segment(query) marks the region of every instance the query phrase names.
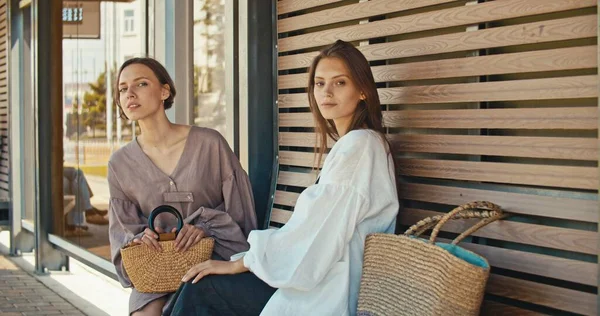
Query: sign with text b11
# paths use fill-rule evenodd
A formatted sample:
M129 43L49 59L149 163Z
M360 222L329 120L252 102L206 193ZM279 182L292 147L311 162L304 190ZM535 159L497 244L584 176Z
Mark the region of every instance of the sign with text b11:
M63 29L63 38L74 39L100 39L100 19L101 15L100 8L100 1L63 1L62 17Z

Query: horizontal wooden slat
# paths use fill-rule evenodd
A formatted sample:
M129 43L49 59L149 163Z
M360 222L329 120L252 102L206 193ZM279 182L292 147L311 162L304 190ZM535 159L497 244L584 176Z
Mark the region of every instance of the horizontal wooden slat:
M546 255L483 245L464 242L459 245L464 248L472 251L486 258L491 266L496 267L556 279L593 286L597 286L597 264L589 262L568 259ZM444 239L437 239L442 242L450 242L450 240Z
M279 15L297 11L315 7L338 2L342 1L344 0L281 0L277 2L277 14Z
M275 192L274 200L274 204L289 206L295 206L297 200L300 194L298 193L282 191L279 190Z
M596 74L591 76L582 76L504 81L490 82L417 86L377 89L382 104L421 104L504 101L535 100L567 99L574 98L591 98L598 97L598 82ZM308 107L308 99L305 92L294 94L280 94L278 103L281 108L302 107Z
M341 22L367 18L373 16L389 14L395 12L406 11L412 9L450 2L456 0L378 0L343 6L288 18L280 19L277 25L278 32L282 33L312 27L319 26Z
M423 159L398 159L398 175L459 180L478 181L514 184L533 185L551 187L574 188L593 190L597 189L598 185L597 167L561 166L487 162L441 160ZM280 164L305 167L313 167L314 153L280 151Z
M406 183L399 183L399 198L403 199L429 202L452 205L458 205L475 200L487 200L496 203L508 212L512 213L590 222L595 222L598 216L595 212L597 208L597 200L581 200L505 192L499 192L484 190ZM306 187L314 183L313 178L304 174L288 172L281 172L279 177L278 184ZM275 198L277 204L294 206L299 193L278 191Z
M502 129L553 129L594 130L598 128L597 115L597 107L583 107L581 108L528 108L514 109L510 108L502 109L449 110L422 110L392 111L384 113L386 127L423 128L460 128L464 129L473 128Z
M278 127L315 127L315 125L312 114L308 112L302 113L279 113L278 118Z
M545 186L552 187L575 188L593 190L598 188L597 167L561 166L487 162L420 159L398 159L398 168L397 172L401 175L407 176L488 182ZM314 154L285 151L280 151L280 163L284 165L312 167Z
M301 187L308 187L316 182L317 175L315 172L311 173L304 173L284 171L280 171L278 177L277 184L284 185L296 186Z
M427 135L405 134L403 135L394 135L392 142L394 149L400 152L441 153L499 156L541 158L584 160L596 161L598 158L597 139L587 138L528 137L483 136L455 135Z
M317 142L316 135L315 133L286 132L278 132L278 145L281 146L309 147L313 147L314 148ZM332 147L333 139L328 143L328 147Z
M424 184L410 183L399 183L398 186L400 199L420 201L451 205L459 205L476 200L485 200L493 202L499 205L506 211L511 213L554 218L587 222L598 222L598 200L571 199L553 196L546 196L520 193L495 191L487 190ZM288 176L288 178L301 178L296 174ZM555 195L559 192L552 191Z
M287 151L279 151L279 157L280 165L287 165L305 167L313 167L315 158L314 157L314 153L297 152ZM325 154L322 160L323 162L326 156Z
M491 223L472 234L475 236L529 245L589 254L595 255L598 253L597 240L597 232L572 229L517 222L506 220ZM439 212L419 209L407 208L403 208L399 215L399 222L404 225L411 225L427 217L439 215L444 213ZM442 231L446 231L456 233L461 233L479 221L476 219L471 220L465 220L449 221L442 227ZM291 199L291 196L286 199Z
M561 159L584 160L594 161L598 159L597 139L586 138L530 137L482 136L460 135L403 134L389 135L388 136L396 152L442 153L477 155ZM279 132L279 146L309 147L314 148L317 141L315 133ZM332 139L327 146L331 147L334 143Z
M572 188L594 190L598 190L598 169L594 167L563 166L505 163L424 159L406 159L402 158L398 160L398 174L405 176L411 176L429 178L477 181L514 184L533 185L551 187Z
M587 293L569 289L534 282L495 274L491 274L486 288L487 292L496 295L550 307L557 309L585 315L597 315L597 299L595 294Z
M596 6L596 0L581 0L577 1L567 0L502 0L472 5L410 15L352 26L337 28L283 38L278 41L278 51L283 52L321 46L330 44L339 39L347 41L355 41L375 38L450 27L483 23L506 19L563 11Z
M469 32L450 34L386 43L366 45L357 47L365 56L370 61L430 55L454 52L536 43L595 37L597 33L597 22L595 14L561 19L541 21L517 25L505 26ZM278 69L283 70L309 67L313 59L319 52L311 52L293 55L278 57Z
M394 128L429 128L452 129L543 129L562 130L566 129L581 130L594 130L598 128L597 107L582 107L578 108L527 108L515 109L511 108L501 109L437 110L417 110L387 111L383 113L385 127ZM279 113L279 127L314 127L314 122L311 113Z
M512 316L516 315L523 316L540 316L545 314L519 308L519 307L507 305L500 303L488 300L484 300L481 307L480 315L485 316Z
M292 214L292 211L283 210L281 209L273 208L272 211L270 221L273 222L283 224L287 223Z
M380 66L375 66L371 68L376 82L385 82L462 77L505 74L511 74L536 72L581 69L597 67L597 46L592 46L576 47L553 49L483 56L460 58ZM278 89L306 88L308 81L308 73L284 75L278 76Z

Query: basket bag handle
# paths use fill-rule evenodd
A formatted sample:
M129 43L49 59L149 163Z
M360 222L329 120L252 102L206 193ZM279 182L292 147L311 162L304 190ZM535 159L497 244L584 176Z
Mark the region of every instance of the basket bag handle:
M148 227L159 236L157 240L162 241L174 240L179 232L183 226L183 219L181 214L178 210L173 207L169 205L161 205L152 210L149 216L148 221ZM154 224L155 217L162 213L169 213L175 216L178 220L177 229L174 233L170 232L166 233L162 233L160 234L156 232Z
M452 241L452 244L456 245L466 237L475 232L482 227L492 222L507 216L497 204L485 201L475 201L457 207L448 213L443 215L439 215L426 218L418 222L405 231L404 235L417 237L429 229L433 227L433 230L429 239L430 244L434 244L438 234L442 226L449 220L480 218L483 219L463 232Z

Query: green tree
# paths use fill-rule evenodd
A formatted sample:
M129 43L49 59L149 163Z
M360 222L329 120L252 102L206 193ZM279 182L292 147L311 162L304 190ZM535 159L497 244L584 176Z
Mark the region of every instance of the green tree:
M101 72L95 82L89 83L90 91L86 91L83 97L83 124L92 128L92 137L95 137L96 129L105 127L106 117L106 72Z
M106 132L107 118L106 114L107 88L106 71L101 73L100 73L95 82L89 83L89 90L85 92L83 97L81 117L79 119L83 126L89 126L92 130L92 137L95 138L97 130ZM117 117L119 113L115 106L112 117L113 127L113 135L116 135L117 125ZM128 120L122 120L122 131L128 128ZM116 65L114 64L110 72L113 79L116 75ZM78 106L74 105L73 112L76 116Z

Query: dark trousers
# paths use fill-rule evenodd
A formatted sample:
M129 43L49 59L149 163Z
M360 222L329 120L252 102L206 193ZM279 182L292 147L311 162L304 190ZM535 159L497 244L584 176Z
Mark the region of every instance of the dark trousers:
M171 315L176 316L180 315L213 316L246 316L258 316L270 298L276 290L265 283L252 273L247 272L242 274L230 275L210 275L205 277L195 284L188 282L182 284L174 295L169 306L168 306L163 315Z

